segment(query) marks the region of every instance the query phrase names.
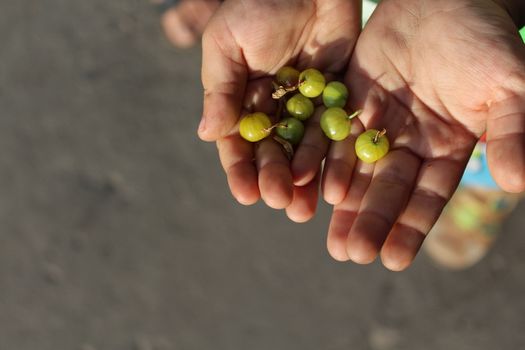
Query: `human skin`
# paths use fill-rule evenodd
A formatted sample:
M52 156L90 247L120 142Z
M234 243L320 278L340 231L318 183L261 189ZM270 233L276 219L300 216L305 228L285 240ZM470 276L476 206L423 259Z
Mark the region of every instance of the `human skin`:
M344 70L361 28L360 17L360 1L336 0L267 0L227 0L211 19L203 36L203 53L202 78L204 89L203 117L198 132L202 140L216 142L221 162L226 174L232 194L242 204L253 204L261 198L272 208L283 209L292 220L303 223L314 215L317 202L321 163L329 146L317 124L321 110L307 123L304 137L291 164L281 150L281 146L270 138L255 145L243 140L238 134L238 122L241 116L247 112L260 111L274 115L276 104L271 98L271 77L281 67L288 64L300 69L315 67L326 73L336 74Z
M327 243L330 254L337 260L370 263L380 254L384 265L391 270L402 270L410 265L425 238L457 186L473 147L480 135L487 132L489 165L497 182L507 191L522 192L525 186L524 134L525 89L524 48L516 28L522 21L519 2L482 0L383 0L359 39L347 71L346 82L350 89L349 109L364 108L364 113L354 123L352 135L348 140L330 144L311 127L292 164L285 159L276 144L269 140L256 147L239 139L235 126L244 108L273 112L275 105L253 96L270 95L263 86L270 86L265 79L285 64L297 64L301 69L311 65L335 73L343 67L354 45L358 29L357 3L345 3L350 9L332 11L318 26L319 16L312 24L312 2L264 2L232 0L211 22L203 41L203 82L205 89L204 112L199 134L203 140L216 141L233 195L243 204L251 204L261 198L273 208L285 208L294 221L305 221L313 215L316 200L319 163L328 150L322 186L324 198L335 206L329 229ZM374 165L366 165L358 161L351 150L358 134L366 128L384 128L392 145L391 153ZM348 43L348 50L328 44L334 42ZM321 3L329 8L337 0L326 0ZM313 54L316 47L331 49ZM325 28L325 35L311 28ZM353 16L349 23L341 13ZM282 42L298 43L291 48Z
M221 4L220 0L183 0L176 5L168 9L161 17L161 22L167 38L174 46L182 48L187 48L192 46L198 42L203 32L208 21ZM159 0L161 3L163 0Z
M516 7L489 0L384 0L379 5L360 36L353 53L345 81L351 92L350 107L364 109L359 118L366 128L386 129L392 147L387 156L374 165L362 164L349 152L356 137L332 144L327 157L323 182L323 192L326 200L335 205L328 233L327 245L331 256L340 261L352 260L358 263L370 263L380 254L383 264L391 270L403 270L411 264L425 238L458 185L474 145L482 134L486 132L489 168L502 189L511 192L522 192L525 187L525 48L518 34L516 22L520 16L511 16L506 10Z

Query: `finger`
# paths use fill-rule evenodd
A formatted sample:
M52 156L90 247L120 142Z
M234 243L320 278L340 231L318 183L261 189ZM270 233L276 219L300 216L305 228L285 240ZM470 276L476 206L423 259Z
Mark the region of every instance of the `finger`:
M266 138L257 145L255 150L257 168L259 176L258 183L261 195L261 197L268 206L275 209L284 209L291 203L293 196L293 191L292 176L290 170L289 162L280 145L271 138Z
M195 22L194 26L196 31L200 36L204 31L205 27L210 19L214 13L220 6L220 1L216 0L190 0L190 2L194 4L193 11Z
M258 186L258 177L255 163L254 144L242 139L237 131L238 125L236 125L230 135L217 140L217 145L221 162L226 173L228 181L232 194L241 204L248 205L254 204L260 198L260 194ZM255 110L271 115L275 108L273 103L267 99L263 99L262 96L269 96L271 89L271 84L262 78L249 83L246 89L246 94L244 102L246 106L249 106L250 111ZM245 109L242 114L249 113Z
M356 119L352 121L351 134L345 140L331 143L329 149L325 162L322 181L322 190L325 201L333 205L339 204L345 197L349 188L353 172L357 159L356 155L354 151L355 145L355 141L358 136L364 129L359 121Z
M383 243L406 204L415 182L420 165L420 158L406 149L391 150L383 159L376 163L373 178L363 198L359 212L350 230L346 244L348 256L355 262L362 264L367 264L374 261Z
M308 221L314 216L316 210L318 199L320 176L320 171L318 171L318 175L309 183L304 186L294 186L293 195L293 199L290 205L286 209L287 216L294 222L301 223Z
M223 136L227 135L236 123L239 117L247 80L247 68L243 57L241 48L237 45L234 39L229 33L227 26L221 16L215 16L210 22L203 36L203 48L202 79L204 90L204 98L203 113L198 132L200 138L206 141L214 141Z
M487 125L487 159L490 170L495 180L502 189L506 191L519 193L525 190L525 100L523 97L513 96L505 100L494 104L490 109L490 115Z
M179 5L178 7L169 9L162 15L161 19L161 23L164 30L166 36L169 41L174 45L181 48L185 48L190 47L196 43L197 37L192 28L190 24L180 12Z
M241 138L237 132L231 135L217 140L217 146L221 163L226 173L231 193L238 202L245 205L250 205L256 203L260 197L258 185L258 179L256 167L253 161L254 157L253 145Z
M381 252L381 258L384 266L394 271L402 271L410 265L420 248L427 234L438 219L446 203L450 199L460 180L466 161L460 161L444 159L426 160L422 165L416 185L406 208L384 243Z
M183 48L193 46L202 34L207 23L220 4L218 0L186 0L174 7L170 7L162 16L161 21L167 37L175 46Z
M352 177L352 181L345 197L341 203L335 206L330 222L327 238L327 248L329 253L335 260L342 261L346 261L350 259L347 252L346 245L347 237L361 205L361 201L371 181L374 169L374 165L361 162L357 162Z
M329 144L329 140L324 134L319 124L320 118L325 109L326 108L317 108L312 117L307 121L303 138L296 151L291 166L294 185L299 186L303 186L311 182L318 172L321 164L327 152Z
M358 36L361 29L361 1L334 0L332 1L327 1L305 2L308 3L315 3L316 22L323 25L317 25L311 30L309 39L303 47L297 61L297 66L302 67L315 67L325 72L329 72L338 73L345 68Z

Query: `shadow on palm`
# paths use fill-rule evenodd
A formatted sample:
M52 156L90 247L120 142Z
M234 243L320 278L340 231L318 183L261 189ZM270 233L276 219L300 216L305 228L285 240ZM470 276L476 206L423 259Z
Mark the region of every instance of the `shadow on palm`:
M350 259L359 263L371 263L380 252L384 265L393 270L401 270L410 265L426 236L455 190L477 139L487 129L489 136L489 161L492 171L501 172L503 167L517 173L515 185L508 185L514 180L498 181L515 191L522 191L524 186L523 133L525 102L521 94L525 85L523 61L524 52L510 26L479 23L463 38L455 38L457 27L448 30L442 25L450 22L434 17L427 28L421 24L413 12L400 7L409 18L396 15L391 0L374 16L359 38L346 78L352 92L350 106L364 110L360 118L365 128L386 129L392 147L388 155L374 165L367 165L348 157L334 164L329 153L326 172L343 172L342 168L347 168L348 177L324 184L325 194L335 205L328 236L328 249L335 259L345 261ZM499 150L510 148L516 149L517 159L511 163L495 156ZM488 44L510 65L501 69L494 56L485 54ZM469 18L463 15L472 9L468 7L457 10L467 22L476 20L479 9ZM351 147L355 138L342 145L335 144L330 152L341 154L336 148ZM492 76L515 78L511 89L503 79L498 80ZM505 23L505 14L496 9L496 17ZM508 128L490 127L494 119ZM444 49L451 44L453 55ZM435 39L430 45L426 39L431 36ZM478 61L465 60L477 55ZM434 23L441 29L437 36ZM518 77L512 75L513 69L519 72Z
M388 265L393 271L407 266L413 258L413 252L419 248L428 232L439 216L444 206L455 190L478 137L459 125L449 123L427 106L423 104L408 87L387 91L373 79L364 78L368 87L360 91L351 101L353 106L363 106L363 113L359 118L363 129L386 129L391 145L389 153L376 164L365 164L355 159L345 165L353 170L350 177L341 180L344 184L325 184L325 187L336 186L346 189L345 198L336 204L329 232L328 247L333 257L342 261L350 259L360 263L371 263L382 249L382 257L387 265L390 259L397 261ZM344 145L347 149L353 147L356 134L349 145ZM354 72L354 78L363 72ZM364 101L355 101L364 95ZM333 148L344 147L334 143ZM398 99L400 95L405 96L403 100Z
M203 37L203 83L205 90L203 121L199 129L199 136L206 141L217 141L221 162L226 174L232 194L242 204L253 204L261 198L269 206L276 209L284 209L293 221L303 222L311 218L315 211L317 202L321 162L329 145L317 126L318 120L314 117L307 123L304 137L291 164L278 143L268 138L256 144L249 143L241 138L238 132L239 119L245 113L259 111L275 116L277 105L271 98L271 78L283 65L292 65L299 69L314 67L326 73L339 73L345 68L360 28L358 12L354 3L343 0L329 0L303 1L296 0L287 2L234 1L225 3L211 21Z
M281 145L271 137L254 144L247 142L239 136L239 119L228 134L217 141L223 166L226 170L229 186L234 197L242 204L252 204L260 198L269 206L276 209L286 209L287 214L293 221L302 222L309 220L315 213L318 200L319 185L321 176L321 164L326 155L330 144L319 125L320 116L324 109L320 98L314 100L316 108L313 116L305 122L305 134L301 142L295 149L293 158L289 160ZM252 71L246 84L240 116L255 112L263 112L269 115L273 123L277 123L278 101L271 97L275 72ZM323 71L328 81L343 77L335 73L345 65L340 62L330 64L324 52L337 52L342 49L347 50L348 43L345 39L323 45L318 43L312 46L312 55L302 54L285 63L300 70L312 67L316 67ZM288 93L285 98L291 97L294 93Z

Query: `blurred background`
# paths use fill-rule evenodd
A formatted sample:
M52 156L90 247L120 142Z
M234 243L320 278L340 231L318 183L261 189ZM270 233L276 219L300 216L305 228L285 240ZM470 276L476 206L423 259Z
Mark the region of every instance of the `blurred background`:
M379 350L402 349L517 349L525 347L525 206L519 207L506 224L505 231L487 258L464 273L439 270L422 253L411 268L402 273L390 273L377 263L365 267L334 262L325 251L325 236L331 209L320 202L318 215L309 224L292 224L283 213L259 205L244 207L235 203L230 194L213 145L200 142L195 134L201 112L200 49L180 50L171 47L162 35L157 14L146 0L34 1L0 1L0 237L0 350L57 350L288 349L315 350L364 349Z

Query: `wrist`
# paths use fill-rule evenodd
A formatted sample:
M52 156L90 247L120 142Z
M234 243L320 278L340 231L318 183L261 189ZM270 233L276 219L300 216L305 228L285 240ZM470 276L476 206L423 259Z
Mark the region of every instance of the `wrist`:
M525 25L525 1L521 0L494 0L494 2L502 7L509 15L512 19L515 25L520 29Z

